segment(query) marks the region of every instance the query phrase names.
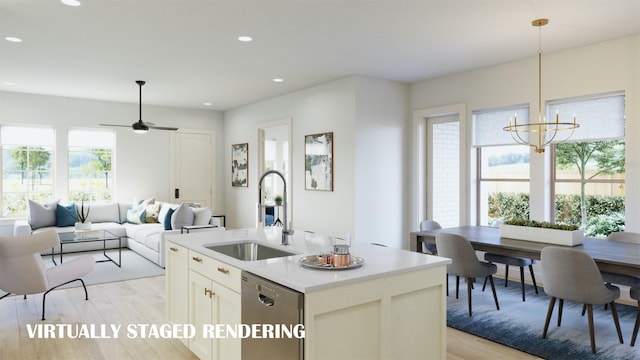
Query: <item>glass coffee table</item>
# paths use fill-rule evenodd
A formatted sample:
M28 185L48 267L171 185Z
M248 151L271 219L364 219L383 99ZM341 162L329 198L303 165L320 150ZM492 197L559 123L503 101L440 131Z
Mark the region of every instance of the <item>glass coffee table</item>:
M65 245L101 241L103 242L103 256L106 258L101 260L96 260L97 263L102 262L112 262L119 267L121 267L122 257L122 237L116 235L107 230L88 230L86 231L81 231L58 233L60 241L60 263L63 263L63 256L64 252L63 249ZM106 253L106 241L118 241L118 261L116 261ZM54 256L54 247L52 247L52 262L57 265Z

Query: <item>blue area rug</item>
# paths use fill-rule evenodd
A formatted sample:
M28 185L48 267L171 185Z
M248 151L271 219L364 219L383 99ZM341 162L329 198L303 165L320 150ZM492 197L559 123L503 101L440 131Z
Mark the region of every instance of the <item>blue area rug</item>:
M561 327L557 327L558 301L556 303L546 339L541 339L548 306L549 298L539 286L539 294L535 294L533 286L526 286L526 302L522 302L519 282L509 281L509 286L505 288L503 279L495 279L497 294L501 310L497 311L489 285L482 293L482 284L478 278L472 294L473 306L473 317L468 316L466 285L462 278L460 282L460 299L455 299L455 276L449 276L449 295L447 299L447 326L520 350L545 359L640 359L640 343L636 342L635 348L629 345L637 313L637 307L616 304L620 321L624 344L619 343L610 309L605 310L603 306L594 306L594 322L597 354L591 354L587 315L581 316L582 304L565 301Z

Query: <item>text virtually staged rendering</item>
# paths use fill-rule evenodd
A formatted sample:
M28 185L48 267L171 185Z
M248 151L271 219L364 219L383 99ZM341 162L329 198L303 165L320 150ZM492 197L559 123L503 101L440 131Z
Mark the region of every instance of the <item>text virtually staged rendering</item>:
M640 359L640 141L640 2L627 0L458 0L336 1L118 0L0 0L0 359L127 360L277 360L607 359Z

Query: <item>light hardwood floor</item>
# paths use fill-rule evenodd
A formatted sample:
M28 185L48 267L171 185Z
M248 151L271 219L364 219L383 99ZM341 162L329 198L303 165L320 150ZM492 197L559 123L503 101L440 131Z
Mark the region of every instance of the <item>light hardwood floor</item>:
M0 300L0 359L6 360L57 359L197 359L178 339L127 339L125 327L130 324L165 324L165 276L149 278L96 285L88 287L90 301L84 301L84 293L81 287L53 291L47 296L46 321L40 321L42 301L42 294L29 296L25 301L22 296L11 296ZM456 330L447 328L447 349L448 359L538 359L532 356ZM27 324L121 324L122 328L118 339L29 339Z

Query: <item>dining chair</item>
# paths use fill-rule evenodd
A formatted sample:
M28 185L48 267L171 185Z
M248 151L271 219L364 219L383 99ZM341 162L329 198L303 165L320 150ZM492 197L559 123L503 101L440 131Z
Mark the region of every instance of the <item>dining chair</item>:
M484 260L491 263L499 263L505 265L505 287L508 287L509 271L509 266L517 266L520 270L520 277L522 296L522 301L525 301L525 289L524 268L528 267L536 295L539 294L533 268L534 260L532 259L512 256L490 253L484 253ZM483 286L483 292L486 285L486 279Z
M632 336L630 345L634 347L640 326L640 285L638 285L630 288L630 297L633 299L637 300L638 304L638 311Z
M604 282L614 284L629 286L640 286L640 276L634 276L630 275L613 273L609 272L601 272ZM640 244L640 233L626 232L615 232L608 235L607 241L622 242L627 243Z
M8 237L0 237L0 289L8 293L0 297L1 299L11 294L24 295L25 300L27 295L44 292L42 306L42 320L45 320L45 313L46 295L52 290L75 281L81 281L85 294L85 300L88 300L88 294L84 281L80 278L92 271L95 265L95 259L89 255L83 255L47 269L39 252L59 245L59 238L55 230L49 230L38 233L20 236Z
M456 275L456 298L458 298L459 290L459 278L464 277L467 284L468 310L469 316L472 316L472 284L475 277L485 277L489 280L497 310L500 310L498 300L492 275L497 272L497 266L486 262L480 261L476 255L475 251L469 241L462 236L456 234L446 233L438 233L436 236L436 244L438 251L438 256L449 258L453 261L447 265L447 274Z
M545 340L556 300L559 299L558 318L557 326L561 325L562 312L564 300L573 301L586 304L588 315L589 330L592 353L596 354L593 314L593 305L604 304L610 304L612 315L620 343L623 343L615 302L620 297L620 288L605 283L595 262L587 253L577 249L548 246L541 250L541 262L545 292L550 298L542 338Z
M442 228L440 224L436 221L427 219L420 222L420 231L427 231L431 230L440 229ZM437 254L437 248L436 244L430 243L423 243L423 252L426 250L430 252L430 253L434 255Z

